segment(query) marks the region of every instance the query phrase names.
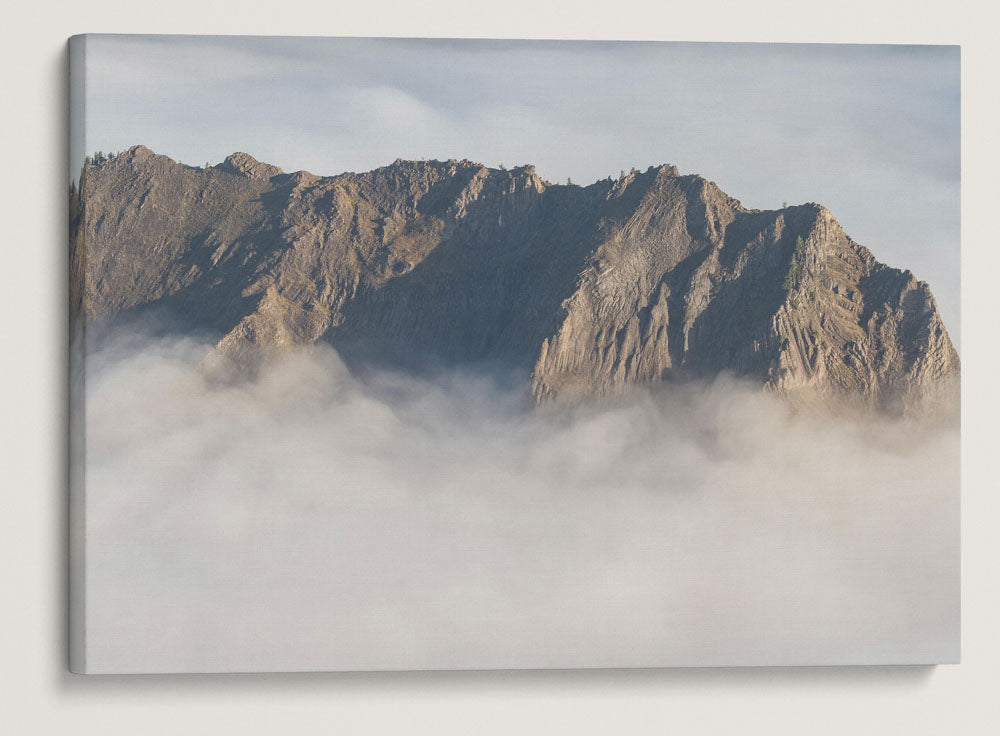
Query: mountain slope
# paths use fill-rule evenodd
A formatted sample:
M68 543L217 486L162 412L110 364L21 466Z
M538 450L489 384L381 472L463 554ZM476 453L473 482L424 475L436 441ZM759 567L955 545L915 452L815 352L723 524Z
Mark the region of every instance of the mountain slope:
M550 185L530 167L496 171L469 161L398 162L368 173L320 177L302 171L289 175L240 153L209 169L190 168L138 146L108 161L85 167L72 212L71 242L76 310L88 322L115 320L152 310L171 315L181 329L206 329L220 334L219 353L249 367L271 352L326 339L351 360L413 364L422 359L454 364L497 362L524 373L536 400L613 394L636 385L730 372L805 403L847 400L896 412L923 411L956 388L960 365L925 282L877 262L867 249L853 242L825 208L811 204L774 211L750 211L706 180L664 166L583 187Z

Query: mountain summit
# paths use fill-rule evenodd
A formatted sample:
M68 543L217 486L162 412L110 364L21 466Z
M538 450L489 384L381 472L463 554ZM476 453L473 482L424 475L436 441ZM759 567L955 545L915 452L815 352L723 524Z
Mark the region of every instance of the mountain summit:
M72 297L77 317L89 322L135 315L155 308L174 317L183 328L216 331L219 353L250 367L272 352L326 340L349 360L405 363L424 358L451 364L499 363L524 372L536 400L606 395L667 380L731 373L802 403L847 401L896 413L923 412L956 393L960 365L927 284L880 262L846 235L831 213L816 203L765 211L747 209L711 182L665 165L584 186L548 184L530 166L498 171L470 161L401 161L369 172L320 177L305 172L285 173L242 152L204 169L181 164L138 145L113 158L86 165L71 202Z

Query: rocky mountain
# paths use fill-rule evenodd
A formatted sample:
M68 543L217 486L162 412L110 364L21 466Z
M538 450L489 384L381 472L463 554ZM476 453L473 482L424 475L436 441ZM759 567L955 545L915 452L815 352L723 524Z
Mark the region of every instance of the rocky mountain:
M960 366L927 284L878 262L867 249L851 240L824 206L808 204L771 211L748 210L709 181L666 165L581 187L544 182L531 166L499 171L470 161L401 161L366 173L319 177L306 172L285 173L242 152L206 168L186 166L138 145L110 159L87 163L71 199L71 252L74 311L82 324L97 325L157 311L181 327L218 333L220 354L249 369L272 352L328 340L349 360L412 364L420 358L450 364L497 363L524 372L536 400L599 396L669 380L732 373L803 403L856 403L897 413L924 412L955 400Z

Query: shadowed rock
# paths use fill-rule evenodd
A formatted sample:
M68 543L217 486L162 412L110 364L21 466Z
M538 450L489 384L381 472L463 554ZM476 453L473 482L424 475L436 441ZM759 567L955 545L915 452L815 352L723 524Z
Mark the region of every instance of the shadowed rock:
M664 166L583 187L552 185L540 179L532 166L497 171L469 161L400 161L367 173L320 177L304 172L289 174L240 152L208 170L186 166L137 146L108 161L85 167L72 206L73 301L80 316L90 322L141 316L152 309L169 316L178 329L216 331L221 357L250 368L270 353L325 339L352 362L403 365L492 363L523 373L536 400L614 395L634 386L732 373L802 404L853 404L906 414L957 406L959 363L926 282L877 262L868 250L850 239L827 209L813 203L774 211L748 210L709 181Z

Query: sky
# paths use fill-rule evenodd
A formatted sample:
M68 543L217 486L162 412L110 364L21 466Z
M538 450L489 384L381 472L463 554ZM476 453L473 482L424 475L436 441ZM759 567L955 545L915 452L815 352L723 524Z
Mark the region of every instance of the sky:
M368 170L398 159L467 158L493 166L533 163L544 179L585 184L632 169L668 163L711 180L748 207L767 209L815 201L828 207L849 235L889 265L908 269L931 286L952 339L960 345L960 55L958 46L906 46L628 42L90 35L85 44L86 111L83 149L71 151L77 166L85 151L120 151L138 143L188 164L216 163L237 150L290 171L303 169L322 175Z

